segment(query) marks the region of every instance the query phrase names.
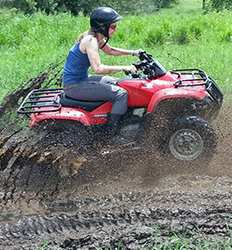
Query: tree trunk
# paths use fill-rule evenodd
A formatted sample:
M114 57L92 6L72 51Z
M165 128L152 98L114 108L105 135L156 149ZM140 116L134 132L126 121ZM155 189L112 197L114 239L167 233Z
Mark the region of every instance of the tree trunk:
M202 7L204 11L206 8L206 0L203 0L202 3Z

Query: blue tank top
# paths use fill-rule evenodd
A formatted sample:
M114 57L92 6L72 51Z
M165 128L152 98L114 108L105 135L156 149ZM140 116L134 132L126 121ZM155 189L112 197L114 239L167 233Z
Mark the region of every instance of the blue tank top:
M76 43L70 50L68 55L64 66L63 77L63 83L65 87L69 84L74 84L79 83L79 82L88 78L88 70L90 66L90 62L86 53L82 53L80 49L80 43Z

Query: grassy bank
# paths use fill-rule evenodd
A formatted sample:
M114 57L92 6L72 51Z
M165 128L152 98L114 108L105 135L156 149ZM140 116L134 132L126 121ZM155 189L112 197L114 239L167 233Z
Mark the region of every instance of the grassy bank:
M222 87L224 91L231 92L232 72L230 64L231 59L232 39L232 13L228 12L218 13L211 13L204 16L200 8L200 4L198 0L194 3L187 1L180 1L180 5L172 9L163 10L152 15L134 16L126 16L119 26L117 33L111 42L111 45L126 48L142 48L153 54L168 69L178 68L197 67L204 69L217 80ZM61 14L53 16L47 16L42 13L38 13L32 16L25 16L19 13L12 11L1 10L0 19L0 51L1 55L0 66L0 100L9 92L23 82L44 70L49 64L63 60L78 35L88 27L88 19L82 16L74 17L68 14ZM102 54L102 62L110 64L117 64L132 63L135 58L129 57L108 57Z
M156 232L148 239L144 240L145 241L147 240L147 243L141 244L139 249L144 250L202 250L232 250L232 241L230 236L224 237L213 236L215 235L210 236L205 234L195 233L188 235L169 233L171 235L161 236L160 232ZM124 250L128 248L124 244L123 240L114 242L114 247L99 247L98 250L112 250L110 249ZM52 249L49 241L42 242L40 247L35 250L47 250ZM76 250L75 246L80 247L78 239L76 241L77 245L75 245L75 240L73 240L73 245L69 245L74 247L72 248ZM60 246L53 249L61 250Z

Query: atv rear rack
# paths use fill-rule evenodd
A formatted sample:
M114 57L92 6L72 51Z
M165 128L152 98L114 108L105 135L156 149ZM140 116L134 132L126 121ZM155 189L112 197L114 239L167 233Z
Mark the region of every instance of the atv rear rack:
M31 91L26 97L21 104L17 111L20 114L43 113L41 112L55 112L60 110L61 106L61 105L58 100L60 95L62 94L63 90L62 88L56 88L54 89L36 89Z
M173 70L170 72L178 75L178 79L174 84L174 85L176 88L183 87L190 87L201 86L205 86L207 91L209 95L212 99L214 101L219 105L221 105L223 101L223 95L219 88L218 87L215 81L210 77L202 70L198 69L182 69L178 70ZM184 75L191 75L192 77L193 78L180 79L182 78L180 77ZM185 82L197 82L202 81L202 83L190 84L182 84Z

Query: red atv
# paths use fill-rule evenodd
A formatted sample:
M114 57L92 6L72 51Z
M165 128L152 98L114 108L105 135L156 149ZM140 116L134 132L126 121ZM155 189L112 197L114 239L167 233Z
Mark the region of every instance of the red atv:
M140 136L140 140L147 145L158 144L160 148L164 149L177 159L184 161L194 161L203 157L210 158L215 150L216 144L216 136L212 126L208 123L217 116L223 101L223 95L213 79L207 75L204 71L197 69L185 69L168 71L156 60L150 55L145 52L141 52L139 56L139 61L134 64L138 70L137 74L128 73L126 77L119 80L117 84L128 91L128 111L121 122L120 129L121 136L133 136L136 141L142 130L143 137ZM19 107L18 113L30 115L30 127L34 127L45 121L52 121L57 123L63 120L75 121L86 126L93 126L107 124L107 118L111 111L112 104L108 101L98 101L92 102L67 98L64 94L62 88L56 89L37 89L30 92Z

